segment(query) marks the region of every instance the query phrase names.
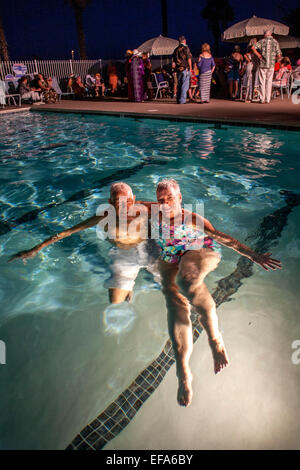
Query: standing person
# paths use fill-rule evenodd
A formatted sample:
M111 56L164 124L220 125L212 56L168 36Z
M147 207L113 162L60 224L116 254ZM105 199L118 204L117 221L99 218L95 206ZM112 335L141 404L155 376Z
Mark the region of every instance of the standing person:
M68 79L67 86L67 91L69 92L73 92L73 84L75 81L75 74L71 73L73 74L70 74Z
M197 65L197 63L195 62L192 69L190 78L189 97L191 101L195 101L196 97L196 94L198 94L198 89L197 91L198 85L199 71Z
M174 68L173 70L172 68L173 84L172 97L175 98L177 97L177 74Z
M126 78L128 93L128 100L130 101L134 101L133 84L131 73L131 66L132 56L133 52L131 50L127 50L126 53L125 68Z
M116 66L111 62L108 65L107 69L108 79L109 85L111 89L111 94L115 94L117 92L118 82L118 78Z
M230 62L231 66L228 72L228 77L229 95L231 99L236 99L238 94L238 90L239 82L240 78L239 73L241 66L242 63L244 59L242 54L240 52L240 46L236 45L235 44L234 49L234 50L230 57Z
M186 38L183 36L179 36L179 44L173 53L172 64L172 69L176 70L177 76L177 90L176 99L178 104L185 104L189 87L190 78L190 74L192 69L192 55L189 48L186 43Z
M143 80L144 72L144 68L143 61L141 57L141 53L136 49L134 49L131 61L131 74L133 86L133 93L135 102L143 102L144 94L144 84Z
M264 38L260 40L254 45L252 46L252 50L257 56L260 60L260 62L258 74L259 78L260 98L260 103L270 103L272 90L272 83L276 59L279 59L281 56L281 50L278 41L272 37L272 33L270 30L266 30L264 36Z
M215 69L215 62L211 54L210 47L208 43L204 43L202 46L202 51L200 55L198 60L199 78L200 103L209 103L210 97L210 91L211 87L212 75Z
M143 77L144 83L144 88L145 92L147 95L148 100L151 101L153 100L152 83L152 65L147 53L143 53L142 56L143 63L144 67L144 72L145 72Z

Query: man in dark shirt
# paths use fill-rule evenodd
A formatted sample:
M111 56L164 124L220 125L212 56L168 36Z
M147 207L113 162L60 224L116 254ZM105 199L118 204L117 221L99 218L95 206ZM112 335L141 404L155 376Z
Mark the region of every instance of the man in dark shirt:
M192 68L192 55L189 48L186 43L186 40L184 36L179 36L179 43L178 47L174 50L173 54L172 63L172 69L176 70L177 76L177 103L182 104L186 103L187 92L189 88L190 75Z

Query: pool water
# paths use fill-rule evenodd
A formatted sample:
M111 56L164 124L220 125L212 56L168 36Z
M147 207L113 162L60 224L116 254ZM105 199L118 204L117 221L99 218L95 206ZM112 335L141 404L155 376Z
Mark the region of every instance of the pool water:
M140 272L136 283L134 300L130 307L102 314L108 306L107 290L102 286L109 275L108 268L110 243L97 239L95 228L85 230L47 248L25 264L20 261L7 264L8 257L19 251L30 248L53 234L70 227L95 214L98 206L107 201L110 182L120 179L131 185L137 200L154 200L156 183L163 177L174 178L180 183L184 203L204 203L204 215L218 229L244 242L249 234L254 233L260 220L285 204L280 190L299 191L300 167L299 153L300 133L260 128L225 126L218 130L213 124L205 124L83 115L26 113L1 116L0 156L1 256L0 300L0 339L6 343L6 365L0 365L0 448L64 449L80 430L109 405L160 352L168 336L164 299L158 285L147 271ZM293 211L278 243L272 250L274 257L283 261L284 270L273 272L256 267L251 283L252 294L259 287L266 303L272 305L272 296L267 293L273 282L285 287L285 294L275 299L279 317L291 340L300 337L297 290L300 279L298 265L300 212L297 206ZM208 277L207 284L211 290L217 281L234 271L239 255L232 250L222 247L223 258L217 270ZM251 311L251 299L237 293L235 304ZM299 368L292 368L291 380L299 379ZM292 299L287 315L286 298ZM285 347L290 354L290 343Z

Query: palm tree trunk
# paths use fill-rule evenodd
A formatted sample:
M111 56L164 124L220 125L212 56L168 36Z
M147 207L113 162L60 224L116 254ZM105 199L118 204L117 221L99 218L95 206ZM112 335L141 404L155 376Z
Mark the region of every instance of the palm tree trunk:
M5 61L9 61L9 58L7 44L3 27L1 13L0 14L0 54L2 55L2 59Z
M167 0L161 0L161 5L162 23L162 36L168 37L168 27L167 8Z
M76 23L77 34L78 38L79 50L80 59L82 60L86 60L87 58L85 41L85 37L83 27L83 8L78 6L74 6L75 19Z
M219 53L219 49L220 33L220 29L219 24L217 21L216 24L215 23L213 31L214 43L214 56L218 57Z

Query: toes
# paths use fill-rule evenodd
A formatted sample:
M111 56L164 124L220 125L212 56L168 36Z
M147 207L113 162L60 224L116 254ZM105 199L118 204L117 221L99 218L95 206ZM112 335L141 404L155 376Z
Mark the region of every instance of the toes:
M192 398L192 392L183 390L183 391L179 389L178 391L177 400L179 405L185 407L189 406L191 404Z

